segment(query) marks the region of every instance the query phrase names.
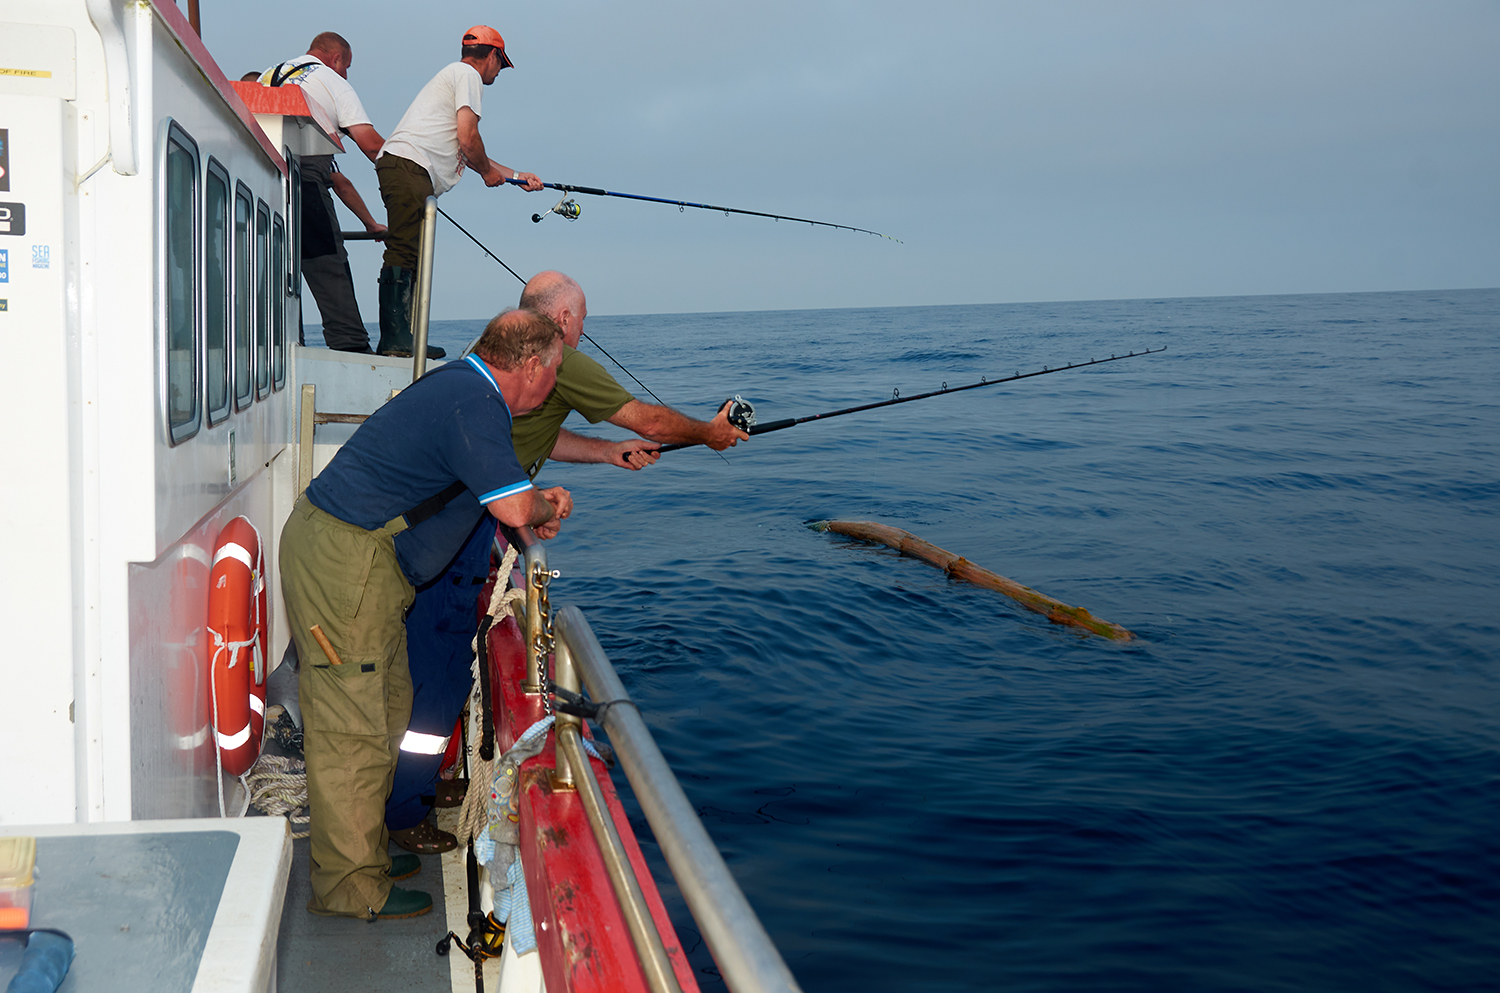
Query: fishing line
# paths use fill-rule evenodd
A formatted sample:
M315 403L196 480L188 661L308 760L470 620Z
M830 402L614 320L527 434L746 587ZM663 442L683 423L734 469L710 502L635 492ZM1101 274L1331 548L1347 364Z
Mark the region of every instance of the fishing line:
M491 258L504 268L522 283L523 288L527 281L491 251L471 233L438 206L438 212L457 228ZM651 390L596 341L585 332L580 331L581 336L592 344L612 362L616 365L662 406L670 406Z
M1139 352L1132 351L1124 355L1113 354L1107 359L1091 359L1087 362L1071 363L1061 367L1045 367L1041 370L992 380L983 377L980 382L951 388L945 382L941 389L901 398L897 389L891 399L797 418L787 418L762 424L755 422L754 407L737 395L726 402L731 408L727 419L751 435L761 434L788 428L804 423L918 400L1060 372L1165 351L1166 346ZM690 447L694 444L672 444L653 450L660 454Z
M597 188L565 184L543 183L542 187L566 193L574 193L630 199L678 206L681 213L686 207L723 212L727 216L732 213L789 221L865 233L903 244L903 240L868 229L804 218L679 200L616 192ZM547 214L556 213L570 220L576 220L582 209L574 202L566 197L543 214L533 214L532 222L540 222ZM527 182L513 178L505 182L524 187Z

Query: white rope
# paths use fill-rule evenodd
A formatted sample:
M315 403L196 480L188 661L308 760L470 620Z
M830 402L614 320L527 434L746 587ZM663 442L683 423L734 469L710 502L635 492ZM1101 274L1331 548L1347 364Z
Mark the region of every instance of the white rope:
M244 778L250 799L256 808L269 816L285 815L294 827L293 838L307 838L310 832L306 828L310 820L306 810L308 802L305 762L296 759L264 753ZM302 830L295 830L299 825L304 826Z
M472 646L474 660L471 667L472 683L469 707L468 749L469 753L469 786L460 812L458 836L461 846L488 829L488 803L494 775L494 760L483 760L479 754L482 737L483 708L479 665L489 665L488 658L482 658L477 632ZM497 577L486 613L496 624L506 615L515 616L514 604L525 600L525 589L510 588L511 573L518 556L517 548L513 545L508 547L498 570Z

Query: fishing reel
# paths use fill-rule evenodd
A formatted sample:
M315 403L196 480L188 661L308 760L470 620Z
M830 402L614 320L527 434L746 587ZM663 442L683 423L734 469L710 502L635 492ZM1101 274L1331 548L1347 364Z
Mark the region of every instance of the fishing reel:
M737 394L725 401L721 408L728 406L727 420L736 427L747 432L756 424L754 408L748 401L744 401L740 395Z
M497 958L503 954L505 927L494 918L493 913L483 914L476 912L470 914L471 929L467 941L451 930L436 944L435 951L440 956L448 956L450 946L455 946L477 966L486 959Z
M567 220L572 221L578 219L581 213L581 206L572 199L566 196L544 213L531 215L533 223L539 223L548 214L555 213Z

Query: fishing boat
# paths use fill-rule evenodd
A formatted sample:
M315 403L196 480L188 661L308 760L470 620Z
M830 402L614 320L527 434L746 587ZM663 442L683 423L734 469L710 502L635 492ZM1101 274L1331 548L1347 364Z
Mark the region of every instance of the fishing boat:
M0 835L38 838L30 928L56 927L73 935L77 954L61 988L291 989L277 943L310 918L286 902L294 847L285 818L249 816L245 774L266 732L266 692L290 641L278 585L277 538L297 496L365 417L424 371L425 310L419 297L417 360L346 354L296 344L301 317L301 156L343 151L292 87L273 90L227 80L188 19L170 0L54 0L7 5L0 28L0 328L20 364L0 398L12 456L0 496L7 521L2 610L9 648L0 664ZM537 952L518 955L509 938L500 972L453 956L452 988L549 989L697 989L697 984L604 763L588 754L588 714L604 729L723 978L734 991L797 987L685 798L580 610L557 603L543 546L524 530L496 542L517 550L516 568L491 580L526 591L518 612L490 625L484 658L492 692L494 750L502 753L540 719L556 718L542 751L520 765L520 854ZM447 935L450 920L484 918L482 896L447 894L464 909L430 915L432 954L473 944ZM353 941L318 948L319 970L357 978L380 967ZM0 980L20 966L20 943L0 940ZM237 629L209 617L232 595L241 598ZM552 681L576 704L553 714ZM580 694L613 706L592 711Z

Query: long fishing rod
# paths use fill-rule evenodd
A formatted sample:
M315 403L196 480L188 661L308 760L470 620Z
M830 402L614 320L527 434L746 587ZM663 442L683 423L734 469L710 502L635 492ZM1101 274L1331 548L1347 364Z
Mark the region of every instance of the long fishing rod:
M437 211L479 247L487 255L518 279L524 285L528 281L517 273L453 218L439 207ZM581 336L592 344L624 372L659 403L663 406L669 406L597 342L585 332L580 331Z
M788 418L760 424L756 422L753 407L738 396L724 402L730 406L728 420L752 436L785 429L804 423L918 400L1060 372L1164 351L1167 346L1138 352L1132 351L1123 356L1113 354L1107 359L1091 359L1087 362L1071 363L1057 368L1045 367L1041 370L994 380L982 378L981 382L950 388L944 382L943 389L905 397L899 396L899 390L893 391L896 395L892 399L796 418ZM667 445L649 451L664 453L691 447L698 443L680 443Z
M598 188L565 184L543 183L544 188L560 191L566 194L576 193L629 199L678 206L681 213L687 207L723 212L726 216L732 213L789 221L865 233L903 244L902 240L872 230L834 223L784 215L663 198L610 191ZM570 221L578 219L581 213L581 207L569 197L565 197L547 211L532 215L532 221L538 224L547 214L555 213ZM505 182L524 187L525 182L512 178Z

